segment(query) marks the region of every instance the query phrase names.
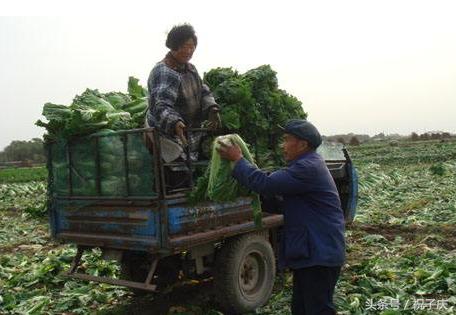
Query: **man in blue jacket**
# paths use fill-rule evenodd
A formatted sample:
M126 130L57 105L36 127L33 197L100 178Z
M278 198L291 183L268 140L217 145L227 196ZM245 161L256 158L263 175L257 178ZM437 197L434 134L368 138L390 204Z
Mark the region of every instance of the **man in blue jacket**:
M279 207L284 215L284 226L283 235L279 252L279 267L293 269L293 282L292 315L317 315L336 314L333 299L334 290L345 258L344 217L337 189L323 158L315 151L322 141L318 130L307 120L294 119L289 121L283 129L284 133L283 151L285 159L288 163L288 167L269 174L263 172L243 158L240 147L221 144L219 151L221 157L236 162L233 171L233 176L243 185L269 199L279 200Z

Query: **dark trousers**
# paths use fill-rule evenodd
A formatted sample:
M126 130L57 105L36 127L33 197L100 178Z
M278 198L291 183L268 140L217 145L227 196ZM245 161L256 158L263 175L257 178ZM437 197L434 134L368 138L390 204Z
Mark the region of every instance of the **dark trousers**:
M292 315L335 315L336 311L333 302L334 289L340 274L341 267L312 266L305 268L293 270L293 286L292 309Z

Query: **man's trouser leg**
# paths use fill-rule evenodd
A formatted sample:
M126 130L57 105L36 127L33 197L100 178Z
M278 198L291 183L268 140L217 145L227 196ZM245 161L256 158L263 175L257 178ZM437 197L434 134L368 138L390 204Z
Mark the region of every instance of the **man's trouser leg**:
M336 314L335 307L333 303L333 299L334 289L339 276L341 267L312 266L307 268L297 269L293 270L293 286L292 309L292 315L332 315Z

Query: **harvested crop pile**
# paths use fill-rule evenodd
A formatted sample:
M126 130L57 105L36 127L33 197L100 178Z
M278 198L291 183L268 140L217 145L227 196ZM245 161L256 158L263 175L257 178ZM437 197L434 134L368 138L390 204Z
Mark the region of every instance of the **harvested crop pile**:
M38 120L36 124L46 128L45 140L55 142L52 150L53 188L59 194L68 195L70 188L67 184L71 177L73 193L79 195L92 195L119 196L129 195L144 196L153 194L153 173L150 154L145 147L140 134L130 134L124 139L113 131L143 127L144 117L147 110L147 90L138 84L138 80L130 76L128 84L128 93L115 92L101 93L97 90L88 89L80 95L75 97L71 105L67 106L48 103L44 105L43 114L47 122ZM300 101L283 90L279 89L276 74L267 64L240 74L230 68L220 68L214 69L205 74L204 81L210 86L217 101L220 105L222 122L226 131L235 131L248 143L257 164L263 168L272 168L283 163L278 146L281 133L276 133L275 126L284 124L289 118L304 118L308 115L303 111ZM95 151L100 153L100 174L97 173ZM103 135L97 143L93 137L94 134ZM128 155L124 158L124 143L126 143ZM97 187L97 175L100 175L101 186ZM68 150L72 153L70 167ZM124 178L128 172L128 181Z
M130 77L128 83L128 93L115 92L101 93L96 90L88 89L80 95L75 97L70 106L59 105L48 103L44 105L43 114L48 122L39 121L35 124L47 128L46 141L55 141L51 151L52 169L51 186L56 193L64 195L69 193L68 183L70 175L72 179L72 193L79 195L94 195L117 196L126 195L129 189L129 195L148 195L152 193L153 179L151 157L143 142L141 134L133 134L122 137L117 135L114 131L127 129L142 128L148 104L147 99L147 90L138 84L138 79ZM68 147L71 140L71 167L69 167ZM96 165L98 151L100 163L100 172L98 175ZM100 175L100 187L96 188L96 178ZM124 140L127 148L126 162L124 156ZM128 185L126 178L126 167L128 167ZM97 141L93 135L100 136Z
M264 65L241 74L230 68L216 68L205 74L204 81L211 89L217 102L221 107L221 113L222 123L225 128L236 131L251 147L257 163L260 167L265 168L273 167L282 164L282 157L278 147L280 136L275 129L277 125L283 125L288 119L299 118L305 119L307 115L302 108L302 104L297 98L278 88L278 83L276 72L268 65Z
M46 128L48 134L44 137L48 140L55 140L61 138L69 138L73 136L87 135L102 129L120 130L123 129L142 128L144 121L144 116L147 109L147 90L142 87L138 84L138 79L130 77L128 83L128 94L117 92L101 93L97 90L88 89L80 95L75 97L71 105L69 106L46 103L43 108L43 116L47 119L47 123L40 120L36 121L36 125Z
M204 81L211 89L221 109L221 115L223 127L228 130L235 131L251 146L257 162L260 167L272 167L283 163L278 145L280 138L275 129L277 125L281 125L291 118L306 118L307 114L303 111L301 102L295 97L283 90L279 89L276 73L269 65L264 65L241 74L230 68L215 68L205 74ZM147 90L138 84L138 79L130 77L128 83L128 93L115 92L101 93L97 90L88 89L80 95L76 96L70 106L45 103L43 110L43 115L48 121L37 120L36 125L46 128L47 132L46 140L67 139L77 136L88 135L104 129L117 130L137 128L143 127L144 118L147 108Z

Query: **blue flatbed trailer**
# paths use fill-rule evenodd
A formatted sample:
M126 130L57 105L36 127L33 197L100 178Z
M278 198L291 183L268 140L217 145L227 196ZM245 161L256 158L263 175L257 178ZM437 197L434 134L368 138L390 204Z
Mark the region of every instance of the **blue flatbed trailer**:
M195 173L189 172L188 187L178 188L169 187L166 168L174 166L180 163L164 163L161 157L159 134L152 128L121 131L47 144L49 178L48 189L48 210L52 237L58 241L77 245L77 253L67 274L74 278L126 286L136 290L156 291L182 277L199 279L213 276L216 288L223 293L220 303L223 308L235 313L250 311L265 303L271 294L274 281L276 248L283 220L281 214L263 213L262 228L254 226L250 197L243 197L231 202L222 203L206 202L196 206L188 204L186 194L192 189ZM337 185L347 223L354 219L357 197L357 174L347 151L342 148L332 148L332 157L326 162ZM83 254L93 248L101 248L105 258L118 260L122 268L122 279L99 277L80 272L78 268ZM104 179L108 178L103 163L107 155L115 156L122 174L121 189L106 186ZM140 175L151 187L141 186L139 194L132 182L133 160L147 163ZM85 177L77 166L81 161L81 152L93 162ZM156 144L150 151L143 142L145 134L150 135ZM189 170L205 166L204 162L193 164L187 160L184 164ZM116 143L111 152L106 152L106 142ZM89 185L92 189L84 190Z

